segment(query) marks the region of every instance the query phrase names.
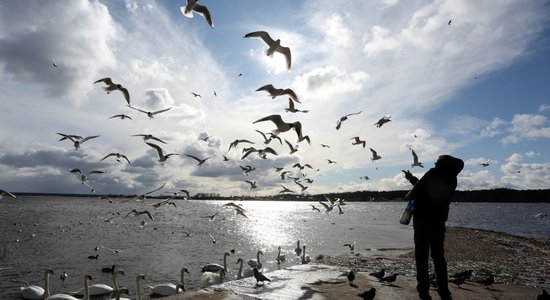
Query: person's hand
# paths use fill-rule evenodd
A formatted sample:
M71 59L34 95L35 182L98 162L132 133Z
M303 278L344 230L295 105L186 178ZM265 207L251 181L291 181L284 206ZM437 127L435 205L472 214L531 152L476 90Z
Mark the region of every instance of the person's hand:
M404 172L405 178L410 181L414 176L413 175L409 170L406 171L404 170L401 171Z

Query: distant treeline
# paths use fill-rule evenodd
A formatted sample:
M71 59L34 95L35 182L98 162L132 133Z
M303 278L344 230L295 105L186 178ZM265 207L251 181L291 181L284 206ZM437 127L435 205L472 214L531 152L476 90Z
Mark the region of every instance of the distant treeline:
M501 188L499 189L465 191L457 191L454 196L453 201L458 202L519 202L542 203L550 203L550 189L540 190L518 190ZM404 190L396 191L361 191L337 193L328 193L327 195L333 198L341 198L351 202L358 202L375 201L379 202L388 201L404 201L403 198L408 191ZM190 199L213 200L268 200L291 201L325 201L324 194L310 195L290 194L266 196L258 196L248 195L224 197L220 196L210 196L202 194L197 194ZM17 193L17 195L24 196L45 196L68 197L91 197L108 196L112 198L133 198L137 195L108 195L86 194L65 194L31 193ZM163 199L167 196L147 197L150 198ZM174 199L183 199L177 197Z

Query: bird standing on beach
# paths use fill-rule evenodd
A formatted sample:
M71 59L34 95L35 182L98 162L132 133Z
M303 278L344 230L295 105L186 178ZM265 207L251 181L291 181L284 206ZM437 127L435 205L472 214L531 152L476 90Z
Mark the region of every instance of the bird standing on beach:
M347 278L349 282L350 286L353 285L353 282L356 276L355 275L354 271L352 270L350 270L347 276Z
M477 283L481 284L487 287L488 286L492 285L495 282L494 277L491 273L488 278L481 280L477 281Z
M373 300L375 296L376 292L376 290L374 287L368 290L356 295L358 296L365 300Z
M398 273L394 273L394 274L384 277L378 279L382 282L386 282L390 284L391 286L394 281L395 283Z
M269 47L265 52L267 56L273 56L273 52L279 52L285 56L287 70L291 70L291 53L290 48L282 46L280 39L275 40L274 41L266 31L254 31L256 32L251 32L244 35L244 38L258 37Z
M383 267L380 271L376 272L369 273L369 275L379 279L383 277L384 277L385 273L385 269Z
M454 283L460 288L460 285L464 284L466 280L466 276L462 276L464 277L458 277L449 279L449 282Z
M253 268L254 276L254 277L256 280L256 284L257 286L259 282L262 282L263 285L265 281L271 281L271 280L262 274L257 268Z

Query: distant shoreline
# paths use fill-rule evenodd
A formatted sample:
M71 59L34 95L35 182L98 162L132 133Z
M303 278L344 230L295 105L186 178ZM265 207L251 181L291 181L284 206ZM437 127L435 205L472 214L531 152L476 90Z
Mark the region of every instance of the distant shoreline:
M344 199L348 202L397 202L404 201L403 196L408 192L405 190L398 190L396 191L362 191L339 193L333 193L309 195L291 194L264 196L242 195L244 196L225 196L201 194L196 194L189 199L194 200L210 200L233 201L239 200L268 201L324 201L324 194L334 198L340 198ZM538 190L517 190L500 188L502 189L479 190L469 191L457 191L453 198L453 202L486 202L509 203L550 203L550 189ZM18 196L34 196L57 197L89 197L96 198L102 196L107 196L113 198L134 198L138 195L102 194L80 194L58 193L31 193L24 192L20 193L14 193ZM164 199L168 196L165 195L161 196L148 196L148 198L155 199ZM186 198L177 196L174 199L184 200Z

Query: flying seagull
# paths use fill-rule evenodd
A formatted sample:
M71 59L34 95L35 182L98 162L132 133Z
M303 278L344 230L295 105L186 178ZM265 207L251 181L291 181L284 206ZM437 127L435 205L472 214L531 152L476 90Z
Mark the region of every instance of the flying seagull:
M91 136L89 136L79 139L72 135L67 135L60 133L56 133L62 136L66 139L68 139L72 141L75 148L77 150L80 148L81 144L91 139L99 137L99 135ZM59 139L62 140L64 139Z
M276 134L288 131L291 129L294 129L298 137L298 143L304 140L311 144L309 136L302 136L302 124L298 121L291 123L287 123L283 121L281 116L274 114L275 115L270 115L260 119L253 122L253 124L260 122L267 121L271 121L278 127L272 132Z
M146 111L129 105L128 106L133 109L141 112L146 114L150 119L154 118L154 115L164 112L165 112L171 109L171 107L169 108L164 109L152 112L150 111Z
M122 86L123 85L118 84L114 84L111 79L112 78L106 77L93 82L96 83L103 82L107 85L102 88L109 94L114 90L118 90L122 92L126 101L129 106L130 104L130 95L127 89Z
M50 60L52 64L52 66L58 69L58 71L62 72L60 71L62 71L58 64L57 64L53 58L50 58Z
M374 161L382 158L382 157L378 155L376 151L374 149L370 148L370 150L372 154L371 161Z
M146 142L146 144L155 149L156 149L157 152L159 157L159 161L161 165L164 165L164 163L170 156L175 155L180 155L176 153L174 153L164 154L163 151L160 146L157 145L152 143Z
M485 167L489 166L489 160L487 160L486 162L479 164L483 167Z
M294 101L300 103L299 99L295 92L291 89L289 88L283 89L279 88L275 88L272 84L267 84L257 89L256 91L267 91L274 100L277 96L288 95L292 101Z
M266 51L266 55L272 56L275 51L280 53L284 55L286 60L287 70L291 70L291 53L290 48L281 46L280 39L275 40L274 41L266 31L254 31L256 32L251 32L244 35L244 38L257 37L262 39L266 43L269 48Z
M101 159L101 161L102 161L109 157L114 156L116 157L119 163L121 158L125 159L131 166L131 163L129 159L125 155L118 153L110 153Z
M196 98L197 97L202 98L202 96L200 94L193 92L190 93Z
M421 162L420 163L417 155L413 149L411 149L413 158L413 164L412 162L411 167L413 167L418 166L423 168L424 167Z
M375 123L373 124L379 128L384 124L391 121L390 116L384 116Z
M236 148L237 147L239 143L248 143L253 144L255 143L248 140L244 139L238 139L234 140L234 141L230 143L228 151L232 150L230 149L234 147Z
M129 116L124 114L119 114L115 115L109 118L110 119L116 118L120 118L121 120L128 119L132 120L133 119Z
M310 111L308 110L300 110L295 108L294 103L292 100L292 98L289 98L289 104L288 108L285 108L286 113L287 112L296 113L298 112L307 113Z
M167 143L162 140L156 137L151 134L137 134L135 135L131 135L134 136L139 136L143 137L143 140L146 141L150 139L152 139L159 142L166 144Z
M128 217L131 213L132 214L135 216L145 214L152 220L154 221L154 218L149 211L145 210L143 211L139 211L135 209L131 209L133 210L126 214L126 216L124 218Z
M210 157L209 157L202 159L199 158L195 156L187 154L184 154L188 157L192 158L198 162L198 165L199 167L203 165Z
M250 184L250 188L252 189L256 189L257 188L256 181L245 180L247 181L244 181Z
M336 128L338 131L341 127L342 122L346 121L347 120L349 116L356 115L361 113L361 111L360 111L356 113L351 113L341 117L337 122Z
M264 133L258 130L254 130L257 132L261 134L264 140L264 144L266 145L270 143L273 139L278 139L281 145L282 145L282 141L280 137L273 133ZM269 135L269 138L266 136Z
M202 15L205 19L208 24L211 28L215 28L209 11L205 6L197 4L198 0L187 0L187 5L179 7L184 16L191 18L193 18L193 12L195 12Z
M154 190L147 192L144 194L138 196L137 199L140 200L145 200L148 195L160 190L165 187L166 183L163 184L158 188Z
M285 142L288 146L290 150L290 154L292 154L298 151L298 149L299 145L293 146L290 142L285 139L284 142L285 140Z
M16 196L12 193L11 193L8 191L1 189L0 190L0 199L5 195L12 198L16 198Z
M362 140L357 136L355 137L350 138L355 140L352 143L352 145L361 145L361 143L364 149L366 146L366 141Z

